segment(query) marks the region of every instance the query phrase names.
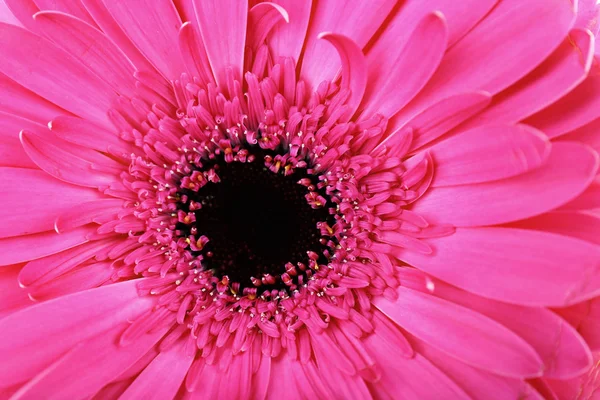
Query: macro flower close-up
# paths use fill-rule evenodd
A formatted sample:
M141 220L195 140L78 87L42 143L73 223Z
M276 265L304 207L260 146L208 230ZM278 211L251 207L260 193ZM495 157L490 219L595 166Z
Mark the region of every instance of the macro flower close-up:
M162 0L0 0L0 399L257 399L493 399L593 399L600 394L600 49L597 41L599 10L594 0Z

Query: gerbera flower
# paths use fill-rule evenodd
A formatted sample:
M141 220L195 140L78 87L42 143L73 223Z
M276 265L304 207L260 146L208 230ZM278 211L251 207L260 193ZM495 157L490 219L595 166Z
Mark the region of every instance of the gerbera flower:
M595 7L584 0L579 18L574 4L564 0L377 0L367 2L278 0L273 3L237 0L4 0L23 27L0 23L1 219L0 244L0 398L30 398L188 398L493 399L590 397L597 386L593 354L600 349L600 213L599 179L600 67L594 56Z

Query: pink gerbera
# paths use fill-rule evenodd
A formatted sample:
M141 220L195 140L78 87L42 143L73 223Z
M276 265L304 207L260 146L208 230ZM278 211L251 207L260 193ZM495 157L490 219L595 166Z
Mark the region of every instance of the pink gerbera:
M278 0L270 2L231 0L4 0L22 26L0 23L0 187L0 398L23 399L284 399L451 399L590 398L599 384L593 365L600 343L600 183L598 176L600 137L600 65L594 57L597 12L593 1L581 0L581 12L568 0L374 0L358 2L337 0Z

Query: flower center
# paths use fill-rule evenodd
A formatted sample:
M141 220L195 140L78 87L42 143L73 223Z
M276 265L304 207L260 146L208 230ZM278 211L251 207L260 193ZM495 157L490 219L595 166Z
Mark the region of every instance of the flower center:
M292 168L290 164L282 165L280 157L272 153L254 147L250 156L244 151L227 162L225 157L219 156L195 170L192 174L196 178L182 182L179 207L182 217L177 227L180 237L194 237L196 243L190 245L193 256L202 258L202 269L214 271L215 276L227 281L239 291L249 287L259 287L263 290L290 288L307 279L306 272L310 273L311 253L318 254L317 264L327 263L327 241L323 241L317 227L321 223L332 219L326 201L319 205L308 202L317 188L311 183L316 177L309 174L305 168ZM298 182L309 183L305 186Z

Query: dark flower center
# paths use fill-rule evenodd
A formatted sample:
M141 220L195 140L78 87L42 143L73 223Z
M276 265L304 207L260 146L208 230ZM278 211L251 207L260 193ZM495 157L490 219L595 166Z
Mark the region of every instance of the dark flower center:
M200 249L191 252L197 257L201 257L203 270L213 270L215 276L233 286L238 282L237 292L249 287L260 287L260 291L276 289L288 289L307 282L313 266L328 263L328 246L317 227L320 222L334 221L329 208L336 206L327 202L317 208L310 205L305 196L313 189L326 200L327 196L316 188L318 178L307 173L307 168L295 168L286 172L283 164L276 173L265 165L265 160L274 160L275 152L252 148L252 162L227 161L220 155L213 160L202 164L201 171L214 171L218 178L218 182L208 182L196 191L187 188L181 191L180 210L188 214L192 211L196 220L191 224L180 223L177 227L181 236L187 237L191 234L196 237L205 236L209 241ZM307 181L312 182L311 188L307 188ZM309 252L314 252L311 260ZM303 179L304 185L298 184Z

